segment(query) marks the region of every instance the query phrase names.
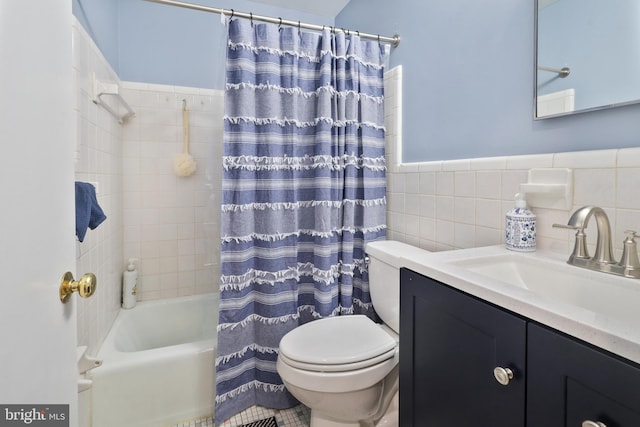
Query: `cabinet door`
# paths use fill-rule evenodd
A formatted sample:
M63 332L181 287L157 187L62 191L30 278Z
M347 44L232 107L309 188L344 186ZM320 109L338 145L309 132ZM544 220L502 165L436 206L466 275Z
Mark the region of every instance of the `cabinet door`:
M600 422L609 427L640 427L640 371L638 367L550 329L531 323L528 330L529 339L528 346L527 427L581 427L584 421Z
M400 425L404 427L468 427L472 426L493 427L514 427L525 426L525 382L526 324L525 320L431 279L404 269L401 273L400 372ZM505 386L497 383L493 372L495 367L511 368L515 377Z

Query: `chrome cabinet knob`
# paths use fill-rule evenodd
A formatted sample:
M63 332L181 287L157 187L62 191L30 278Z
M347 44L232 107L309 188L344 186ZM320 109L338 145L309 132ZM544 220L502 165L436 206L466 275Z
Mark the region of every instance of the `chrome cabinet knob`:
M603 423L598 421L594 421L587 420L582 422L582 427L605 427L607 426Z
M514 375L512 370L510 368L496 367L493 371L494 376L498 383L505 386L509 384L510 380L513 379Z

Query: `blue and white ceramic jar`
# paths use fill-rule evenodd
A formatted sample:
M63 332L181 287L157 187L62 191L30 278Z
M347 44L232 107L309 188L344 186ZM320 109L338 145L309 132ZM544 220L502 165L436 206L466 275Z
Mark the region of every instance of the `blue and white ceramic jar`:
M531 252L536 250L536 215L527 208L525 199L519 192L515 197L515 207L505 215L505 245L507 249L522 252Z

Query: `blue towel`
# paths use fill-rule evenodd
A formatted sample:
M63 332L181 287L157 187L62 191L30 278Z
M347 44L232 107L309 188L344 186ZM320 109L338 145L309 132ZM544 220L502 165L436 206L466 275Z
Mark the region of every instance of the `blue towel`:
M76 225L76 235L81 243L84 239L87 228L94 229L104 221L106 217L98 203L95 191L95 187L92 184L84 182L75 182Z

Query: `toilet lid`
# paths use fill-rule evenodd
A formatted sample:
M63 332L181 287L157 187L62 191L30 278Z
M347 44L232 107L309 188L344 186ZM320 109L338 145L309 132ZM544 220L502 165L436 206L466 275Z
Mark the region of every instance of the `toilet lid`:
M374 364L380 361L379 356L392 357L395 352L396 340L378 325L364 315L351 315L326 318L307 323L291 331L282 338L279 351L286 359L308 365L333 365L356 364L363 366L362 362L371 359Z

